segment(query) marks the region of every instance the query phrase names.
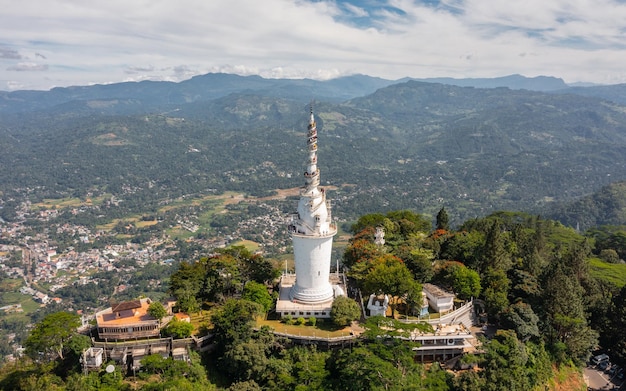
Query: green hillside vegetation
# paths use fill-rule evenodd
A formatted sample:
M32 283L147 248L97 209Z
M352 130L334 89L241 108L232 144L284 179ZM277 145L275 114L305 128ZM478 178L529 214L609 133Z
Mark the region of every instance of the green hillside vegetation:
M608 263L596 258L590 258L590 272L592 276L599 280L603 281L620 288L624 287L626 284L626 264L622 263L618 264Z
M592 255L598 251L592 240L557 222L519 212L499 212L467 221L457 229L448 229L447 208L437 213L436 230L423 216L407 210L363 215L352 226L353 236L344 253L344 264L350 267L349 275L365 295L382 291L404 300L391 300L396 314L410 316L412 299L424 282L433 282L466 297L476 297L484 301L489 321L499 329L493 337L482 340L482 354L464 358L482 369L456 372L455 376L436 365L423 365L415 361L411 342L379 337L386 335L402 334L403 325L391 319L373 318L361 325L365 331L362 338L345 349L318 350L314 347L295 347L270 331L298 330L300 335L323 335L325 329L348 333L325 323L316 326L292 325L260 320L269 294L267 287L278 275L271 262L241 246L219 250L208 257L181 263L170 279L169 290L178 300L178 308L193 314L196 332L214 334L216 348L204 357L192 356L191 364L176 363L157 357L146 357L141 371L133 378L131 374L113 379L104 372L82 375L73 363L72 344L51 364L40 362L37 354L25 357L17 369L5 366L0 382L1 389L26 390L32 382L55 384L58 390L75 389L73 384L92 384L93 389L132 389L151 390L172 387L224 390L250 389L283 390L295 389L422 390L469 390L554 389L582 384L577 369L586 362L592 349L599 343L609 351L614 361L626 363L626 316L622 315L626 296L624 263L607 264ZM375 227L385 228L385 246L381 248L373 243ZM43 343L32 335L26 344Z
M539 213L546 204L576 199L615 181L624 180L626 160L626 111L619 104L579 95L563 95L502 88L486 89L410 81L384 86L371 94L340 103L322 100L314 104L319 130L319 153L322 182L340 186L335 202L338 219L353 220L361 213L413 208L433 216L442 202L449 206L453 224L500 209L521 209ZM258 91L214 96L188 103L180 102L168 106L144 104L136 107L134 113L112 113L97 109L79 110L76 105L60 105L51 112L30 110L27 117L13 114L0 117L0 166L9 167L0 186L4 203L0 215L6 220L14 219L15 201L26 196L35 203L48 199L99 199L112 196L123 202L98 204L99 209L82 217L87 221L106 224L116 217L140 213L156 213L163 204L181 197L200 197L233 191L255 196L268 196L277 189L299 187L301 170L293 162L302 162L303 136L308 108L302 101L275 97ZM595 224L616 224L603 215L581 221L583 230ZM127 84L123 93L130 95L133 85Z
M601 225L622 225L626 224L626 182L623 181L619 182L615 182L603 187L596 192L573 202L564 204L559 207L553 208L547 215L557 219L570 226L578 226L584 229L595 227Z

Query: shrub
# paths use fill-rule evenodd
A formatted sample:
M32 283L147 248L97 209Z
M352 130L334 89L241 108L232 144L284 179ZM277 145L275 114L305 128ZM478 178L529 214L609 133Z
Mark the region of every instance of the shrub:
M310 317L308 320L307 324L311 326L315 326L317 322L317 318L313 317Z
M286 316L282 318L282 322L288 325L290 325L294 324L294 321L292 316L290 315L286 315Z
M301 317L299 317L298 319L297 317L296 324L299 325L304 325L306 322L305 318Z
M359 318L361 314L361 311L357 303L353 300L345 296L338 296L333 302L331 310L331 318L334 324L338 326L345 326L350 324L350 322Z

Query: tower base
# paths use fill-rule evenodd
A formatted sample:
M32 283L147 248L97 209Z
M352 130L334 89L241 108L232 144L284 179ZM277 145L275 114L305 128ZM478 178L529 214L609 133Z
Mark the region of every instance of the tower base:
M330 318L330 313L332 308L332 304L335 296L335 291L339 295L344 295L346 291L343 275L330 274L329 286L331 290L331 296L324 301L309 303L297 299L292 300L292 295L298 292L291 293L295 287L296 276L293 274L286 274L281 277L279 285L279 297L276 303L276 312L281 317L291 316L296 319L300 317L307 318L311 317L320 318Z
M332 287L330 283L323 287L315 289L298 287L297 283L291 288L290 292L289 297L292 301L305 304L314 304L323 303L333 299L334 297L334 292Z

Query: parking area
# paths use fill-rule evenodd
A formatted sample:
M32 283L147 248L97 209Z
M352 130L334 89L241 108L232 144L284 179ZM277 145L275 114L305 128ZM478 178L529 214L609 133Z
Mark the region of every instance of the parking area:
M623 389L625 373L624 374L624 369L610 362L610 357L605 354L593 356L588 365L584 370L584 376L589 390L616 390Z

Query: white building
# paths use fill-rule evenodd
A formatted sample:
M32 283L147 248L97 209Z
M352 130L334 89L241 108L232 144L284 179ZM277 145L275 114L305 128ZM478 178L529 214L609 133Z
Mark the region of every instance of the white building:
M435 311L441 313L445 313L453 310L454 306L454 302L455 294L447 292L435 285L426 282L423 286L423 292L426 293L427 298L430 305Z
M367 308L369 311L369 316L386 316L386 312L388 308L389 304L389 299L388 295L378 296L374 294L371 294L368 300Z
M104 349L102 348L91 347L85 351L82 356L81 360L82 364L85 369L89 369L100 368L103 362L104 354Z
M344 289L334 289L330 274L331 255L333 238L337 232L336 226L332 219L330 203L326 198L325 190L319 187L320 183L320 171L317 165L317 131L313 112L311 111L307 135L307 144L308 158L304 174L305 184L301 190L297 211L293 216L288 228L293 242L295 269L295 281L287 276L283 276L281 283L281 292L276 309L282 316L296 314L300 314L323 317L329 317L333 299L336 292L344 292Z

